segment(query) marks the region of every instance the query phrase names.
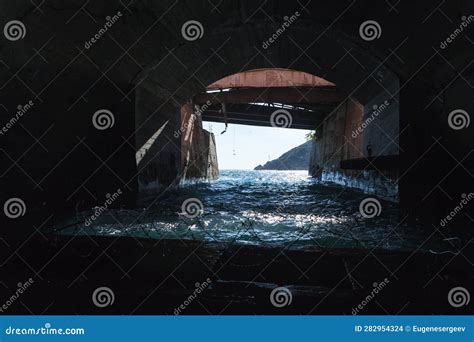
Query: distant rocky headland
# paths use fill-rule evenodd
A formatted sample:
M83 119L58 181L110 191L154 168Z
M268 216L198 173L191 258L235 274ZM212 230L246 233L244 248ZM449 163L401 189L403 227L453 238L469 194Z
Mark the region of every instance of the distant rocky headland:
M279 158L269 161L263 165L259 165L253 169L256 170L308 170L312 143L312 141L309 141L292 149L281 155Z

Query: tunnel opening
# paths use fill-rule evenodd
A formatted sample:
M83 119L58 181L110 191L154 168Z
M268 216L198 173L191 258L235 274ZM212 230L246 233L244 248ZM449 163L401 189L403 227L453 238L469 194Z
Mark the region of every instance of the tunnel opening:
M295 241L298 248L311 248L317 244L327 247L371 248L379 244L379 240L393 229L399 220L398 195L399 117L397 77L385 75L385 86L375 79L360 86L358 98L332 82L306 72L282 68L258 68L231 74L214 81L184 101L164 104L160 102L160 87L140 77L135 90L135 101L137 134L135 155L138 184L136 206L147 211L116 211L120 222L126 222L126 229L119 227L106 215L99 217L79 211L87 223L86 234L135 236L157 239L182 239L270 246L280 246ZM274 145L285 137L284 132L297 131L308 137L306 144L307 172L288 171L289 167L283 164L279 172L258 170L251 171L220 170L217 151L220 137L229 136L236 126L270 129L273 133L261 138ZM409 248L418 237L411 232L402 238L387 240L383 248ZM237 138L250 140L248 155L262 149L259 135L251 136L247 134ZM221 125L218 133L206 130L205 122ZM74 225L61 233L76 234L78 229ZM250 229L240 235L242 226ZM158 109L159 115L148 121Z
M333 247L370 248L398 222L398 190L399 120L396 77L385 77L390 80L386 87L380 87L377 80L361 85L365 100L363 104L355 97L328 80L305 72L281 68L258 68L231 74L212 82L201 91L193 95L182 104L176 103L174 112L161 116L158 130L139 150L139 202L143 207L155 202L163 207L163 202L173 203L172 207L164 205L169 212L180 208L180 217L199 218L198 222L179 221L164 223L161 217L148 219L156 224L177 229L171 234L180 238L230 241L234 237L237 243L262 245L267 243L260 236L267 235L269 246L292 242L303 231L305 236L299 246L314 247L314 239L324 238ZM274 132L267 140L278 142L283 136L282 131L298 130L309 137L307 172L247 172L232 170L219 170L218 146L219 136L229 136L234 126L269 128ZM144 82L136 89L138 121L142 114L149 114L149 104L157 96L150 91L158 89ZM368 195L378 217L384 205L388 219L361 224L355 224L356 217L368 215L358 207ZM388 248L409 248L409 243L403 244L402 239L393 239L384 245ZM258 136L238 136L253 141L248 153L261 149ZM238 232L242 226L251 226L253 234L240 238ZM205 130L205 123L220 124L219 133ZM148 236L173 237L159 229L149 232ZM347 227L351 225L355 227L349 234ZM351 207L352 212L346 212L344 206ZM375 234L377 226L385 226Z
M283 120L282 125L291 124L291 128L317 130L315 137L323 137L327 140L331 135L335 137L335 141L322 141L316 144L321 150L316 154L312 173L326 179L374 192L373 187L378 188L376 194L394 201L398 201L398 192L396 188L397 168L396 160L399 154L399 122L397 92L399 84L391 79L391 84L377 90L365 91L366 104L362 105L354 96L348 96L337 89L334 84L318 77L306 73L280 69L265 69L250 71L227 77L211 84L205 92L193 96L181 109L181 122L173 134L175 138L186 139L186 135L182 135L188 125L196 120L196 124L202 126L202 121L207 121L278 127L279 122L272 122L270 117ZM363 185L364 181L344 182L343 177L351 178L378 177L373 175L381 175L382 179L393 181L390 186L378 185L376 180L366 181L373 184ZM199 173L184 176L184 178L200 178ZM283 104L277 104L281 97L285 100ZM183 151L183 158L190 151ZM322 130L329 132L321 136ZM186 141L179 142L186 147ZM342 142L336 140L343 136ZM290 83L289 76L294 78ZM335 148L337 153L329 149ZM336 116L330 120L324 119ZM227 112L232 115L229 119Z
M197 118L197 123L202 130L202 121L224 123L225 127L233 123L242 125L276 127L313 130L312 138L313 142L310 166L310 175L319 179L359 190L398 203L398 189L397 180L399 173L398 159L400 151L399 142L399 112L397 95L398 83L394 81L379 93L374 90L364 106L355 98L338 89L334 84L322 78L298 71L283 69L258 69L228 76L209 85L204 92L195 96L181 109L182 121L186 126ZM186 150L186 142L182 140L182 145ZM188 178L199 178L192 175Z
M308 174L314 131L301 129L281 129L273 127L267 127L232 124L228 124L227 131L225 123L207 122L203 122L204 127L215 135L218 164L220 172L224 170L303 170ZM278 139L274 138L278 135Z
M317 245L333 248L374 248L399 222L398 191L399 120L396 78L390 78L390 84L382 88L374 81L361 87L366 99L364 105L355 97L328 80L305 72L281 68L260 68L231 74L211 83L202 90L181 103L168 104L152 124L147 121L152 110L156 110L158 88L146 81L139 83L135 89L136 127L147 127L147 134L136 140L136 156L138 183L137 208L146 208L146 212L118 211L119 221L130 224L124 230L105 216L88 221L87 234L136 236L157 239L182 239L268 246L282 246L295 241L296 248L312 248ZM230 136L233 126L269 129L273 132L265 138L270 144L283 139L283 132L299 131L310 139L305 143L308 162L306 172L291 172L285 164L279 172L255 170L251 172L231 170L220 170L217 151L220 136ZM394 249L411 248L418 236L409 230L403 237L385 241L383 248ZM237 138L251 140L249 155L262 148L258 137L246 135ZM205 123L221 124L219 132L205 130ZM77 233L76 227L70 227L62 233ZM242 235L241 227L249 228ZM369 87L377 85L376 91Z

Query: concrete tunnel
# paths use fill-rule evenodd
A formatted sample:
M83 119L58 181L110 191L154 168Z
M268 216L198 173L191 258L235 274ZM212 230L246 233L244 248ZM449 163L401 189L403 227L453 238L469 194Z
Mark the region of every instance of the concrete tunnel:
M0 261L2 293L8 300L19 283L34 277L35 285L8 313L31 313L22 300L37 313L171 314L202 282L212 276L213 286L200 299L215 313L241 313L350 314L378 282L392 281L364 313L438 314L468 312L471 307L455 308L446 301L450 289L472 283L472 265L467 250L472 241L472 219L467 208L449 222L452 226L444 230L437 227L473 189L474 143L472 125L474 72L472 41L473 1L444 1L437 5L428 0L412 2L358 1L218 1L89 1L4 1L0 15L2 26L20 20L24 28L19 37L0 36L0 203L5 206L10 199L21 199L25 209L16 219L2 214ZM203 129L202 121L271 127L275 112L289 114L292 124L284 128L315 130L309 174L322 182L333 183L388 201L382 203L397 213L396 227L411 221L417 245L406 250L372 250L353 243L357 248L336 248L287 251L282 247L204 244L198 239L158 241L143 234L137 224L134 237L120 221L109 223L121 232L107 236L77 234L84 226L77 213L89 213L120 191L110 210L140 220L144 211L139 200L150 197L157 206L166 202L165 191L179 189L181 182L191 179L215 179L219 173L214 134ZM268 301L272 285L289 286L295 295L293 305L279 310ZM94 290L105 285L116 291L116 304L102 310L90 300ZM377 231L384 225L361 220L357 207L350 214L359 229L378 245ZM417 250L436 232L443 246L433 252ZM377 21L375 36L364 35L361 29L369 21ZM186 35L185 24L198 21L196 37ZM80 221L71 235L60 234L70 221ZM208 313L196 301L188 313ZM471 23L454 39L450 39L460 24ZM185 226L172 202L171 217ZM466 121L452 122L453 115ZM393 239L390 231L383 238Z
M473 105L467 100L472 90L472 64L466 63L471 57L461 51L450 65L423 39L425 32L412 33L411 28L418 20L399 26L390 15L379 12L387 27L382 40L366 41L358 34L363 17L353 14L341 24L329 25L328 18L341 9L334 3L322 11L317 10L319 4L310 4L312 16L297 19L288 31L271 44L261 45L275 32L275 23L262 17L250 31L249 22L239 20L246 11L231 2L224 1L221 7L228 15L228 22L196 4L186 4L187 11L166 2L154 2L132 20L121 12L126 25L113 25L111 37L91 45L90 38L96 33L90 17L83 10L43 8L41 24L34 19L35 8L19 5L6 11L5 16L16 16L20 11L29 30L24 40L2 44L2 116L8 121L12 109L33 102L21 122L2 136L2 194L3 198L21 197L32 207L44 207L59 213L92 206L112 189L122 188L125 194L117 205L134 206L138 192L179 183L180 177L215 176L216 170L204 169L205 157L198 168L184 170L188 157L182 150L183 143L173 136L182 126L183 117L192 111L188 104L210 96L241 96L243 100L228 104L229 119L263 125L270 108L247 108L253 88L240 89L237 84L229 84L239 93L205 94L206 89L217 82L236 81L235 74L255 75L255 70L291 70L310 75L329 82L315 85L308 95L314 98L308 103L298 97L299 89L307 83L283 88L271 87L262 102L293 101L303 108L313 107L318 115L306 115L306 110L294 111L294 126L319 128L320 139L315 143L311 169L311 175L399 202L403 212L415 218L435 221L446 214L449 202L467 192L463 184L472 184L471 127L456 132L447 125L447 114L461 107L468 111ZM206 34L190 42L181 36L181 28L190 13L202 19ZM107 129L95 129L91 122L93 115L103 109L113 114L113 124ZM376 116L374 124L352 138L352 126L364 121L374 113L375 105L390 115ZM192 145L212 149L213 137L199 127ZM279 3L267 11L270 15L277 16L296 12L295 5ZM205 119L221 121L217 102L202 114ZM89 10L99 16L112 15L100 4L91 4ZM167 20L154 23L145 13L166 13ZM441 30L433 21L424 25L433 34ZM57 33L53 24L64 25L64 29ZM56 52L60 46L62 52L61 59ZM111 38L120 35L120 43Z
M323 180L358 189L391 201L398 201L397 179L399 172L397 161L399 154L399 114L398 97L387 98L384 92L373 96L365 106L330 82L314 75L287 69L262 69L243 72L228 76L209 85L204 92L197 94L180 108L180 128L171 133L172 127L167 124L176 120L175 113L161 120L167 120L142 147L137 146L140 155L139 170L139 191L150 193L161 191L172 182L195 178L214 179L218 178L218 164L214 135L202 128L202 121L233 123L238 124L316 130L319 136L313 145L310 174ZM288 121L279 124L272 119L272 114L282 110ZM386 86L395 94L398 89L398 80L393 76L393 84ZM181 149L163 150L167 144L178 145ZM363 120L375 121L373 126L367 125ZM148 93L146 89L139 87L136 92ZM142 123L137 116L136 126L140 127ZM383 119L376 120L383 110ZM171 135L176 139L170 142ZM373 146L373 151L366 149Z

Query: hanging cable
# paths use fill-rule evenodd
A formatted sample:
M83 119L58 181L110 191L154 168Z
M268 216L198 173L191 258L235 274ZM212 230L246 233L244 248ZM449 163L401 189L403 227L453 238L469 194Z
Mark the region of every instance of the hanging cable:
M235 149L236 145L236 140L235 136L236 136L235 130L235 126L234 124L233 131L233 154L235 157L236 153Z
M223 103L221 105L221 110L220 110L224 117L225 127L224 131L221 132L221 135L225 133L227 131L228 125L228 119L226 109L226 105L227 104Z

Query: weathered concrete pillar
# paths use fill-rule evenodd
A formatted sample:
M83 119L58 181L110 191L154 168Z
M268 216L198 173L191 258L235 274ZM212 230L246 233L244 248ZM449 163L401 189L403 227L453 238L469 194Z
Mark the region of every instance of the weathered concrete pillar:
M361 190L365 193L370 194L393 201L398 201L398 189L395 180L398 173L398 169L391 160L395 159L398 155L398 105L389 103L377 96L369 105L363 106L354 99L349 99L342 103L336 110L326 117L322 125L318 128L317 139L314 143L310 165L310 175L319 178L323 181L331 182L348 187Z
M157 96L152 87L138 86L136 92L136 117L135 122L137 135L136 144L136 160L138 167L138 180L139 192L143 194L155 194L167 187L177 183L180 177L181 161L180 135L179 131L180 127L180 116L179 109L175 103L168 102L164 102Z
M160 88L152 82L144 81L136 88L136 160L138 167L138 182L139 192L144 195L153 195L170 186L177 186L181 180L197 178L214 179L218 178L218 171L215 141L213 134L206 131L202 128L202 120L200 111L189 102L181 107L171 99L164 100L158 96Z
M192 102L184 104L181 108L182 134L181 133L182 163L182 180L203 178L211 180L218 178L218 169L216 148L214 134L202 129L202 121L200 109L194 106Z

